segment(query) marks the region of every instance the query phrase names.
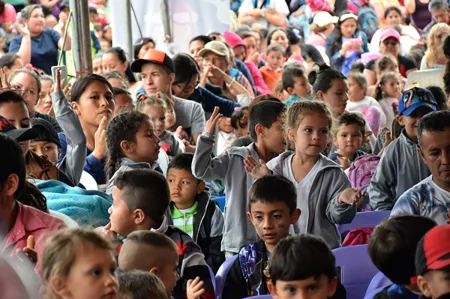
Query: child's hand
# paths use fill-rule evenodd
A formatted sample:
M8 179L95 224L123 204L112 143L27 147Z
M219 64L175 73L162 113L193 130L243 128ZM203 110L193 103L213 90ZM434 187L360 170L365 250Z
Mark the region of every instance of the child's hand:
M22 252L31 262L36 263L37 263L38 257L37 258L37 253L35 249L35 240L33 236L31 234L27 239L27 246L21 249L17 249L16 252L16 254L20 255Z
M190 153L188 152L193 153L195 153L196 149L196 146L195 145L191 145L189 141L185 139L182 140L182 141L185 147L185 152Z
M102 119L100 124L94 136L95 140L94 150L92 153L94 157L98 160L102 160L104 156L105 156L107 152L106 131L108 120L106 116L105 115Z
M258 179L260 178L271 174L271 172L267 167L263 160L259 159L259 163L255 161L255 159L250 155L244 159L244 165L245 171L253 177L253 178Z
M204 282L200 280L200 277L197 277L193 280L188 280L187 285L187 289L186 293L187 299L198 299L205 291L203 288Z
M117 233L111 230L111 223L109 223L105 226L102 226L95 228L95 232L96 232L100 235L105 239L113 243L117 241L118 239Z
M222 115L220 114L219 113L219 107L216 106L211 116L207 122L206 125L205 132L210 133L208 134L214 135L216 129L216 125L218 121Z
M348 158L341 156L337 156L338 161L339 160L341 167L345 170L349 168L350 166L350 160Z
M358 203L361 198L365 195L365 190L364 192L359 188L348 188L342 192L338 199L338 203L345 203L350 205L354 205Z

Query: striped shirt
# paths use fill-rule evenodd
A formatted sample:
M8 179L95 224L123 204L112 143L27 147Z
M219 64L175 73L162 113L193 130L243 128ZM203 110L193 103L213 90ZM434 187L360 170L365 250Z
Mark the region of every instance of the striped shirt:
M198 206L198 201L195 201L195 202L192 207L188 209L180 210L174 205L173 204L172 211L172 217L174 226L182 230L186 233L192 238L194 233L194 217L197 212Z

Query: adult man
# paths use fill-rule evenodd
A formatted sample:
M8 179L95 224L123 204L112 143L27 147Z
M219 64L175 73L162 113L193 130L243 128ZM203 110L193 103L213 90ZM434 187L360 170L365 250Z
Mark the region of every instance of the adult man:
M448 2L445 0L433 0L429 3L428 7L433 19L431 23L426 26L423 31L425 35L427 35L433 26L438 23L445 23L449 25L450 25L449 8Z

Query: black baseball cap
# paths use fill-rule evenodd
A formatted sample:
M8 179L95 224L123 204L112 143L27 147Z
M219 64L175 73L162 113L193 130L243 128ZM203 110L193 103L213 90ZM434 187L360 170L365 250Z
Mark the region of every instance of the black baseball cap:
M142 66L145 64L149 63L161 65L166 67L169 71L169 73L175 73L175 70L173 62L171 58L164 52L158 50L152 49L151 49L146 52L144 58L135 60L131 65L131 69L132 71L137 73L141 72Z
M37 137L33 138L33 141L42 141L55 143L60 149L61 147L60 142L56 131L52 125L46 120L42 118L36 117L32 119L32 125L33 129L38 133Z
M17 129L11 122L2 116L0 116L0 133L2 133L19 142L31 140L37 137L37 132L32 128Z

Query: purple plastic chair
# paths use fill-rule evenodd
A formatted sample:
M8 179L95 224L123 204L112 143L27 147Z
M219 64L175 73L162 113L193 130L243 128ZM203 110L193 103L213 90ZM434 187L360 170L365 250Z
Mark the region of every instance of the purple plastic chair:
M368 227L374 228L385 219L389 217L391 211L370 211L366 212L358 212L355 217L351 223L347 224L338 225L338 230L341 236L344 232L348 232L357 228Z
M260 295L258 296L247 297L243 299L270 299L274 298L270 295Z
M336 267L340 267L340 280L346 289L347 293L347 299L359 299L363 298L372 279L378 271L371 261L367 251L367 245L355 245L357 246L343 247L334 249L333 253L336 259Z
M216 288L216 283L215 276L213 271L209 265L208 266L207 264L210 275L214 290L215 292Z
M230 258L229 258L221 265L216 274L215 281L215 289L216 299L221 299L225 281L228 272L233 264L237 258L237 255L234 256Z
M392 284L392 283L382 272L378 272L373 278L370 283L367 289L365 299L371 293L376 290L379 291L378 289L382 289L387 286ZM375 294L372 294L372 297L369 298L372 298L373 296Z
M382 291L386 287L380 287L380 288L373 290L369 293L366 293L366 294L364 298L365 299L373 299L373 297Z

